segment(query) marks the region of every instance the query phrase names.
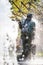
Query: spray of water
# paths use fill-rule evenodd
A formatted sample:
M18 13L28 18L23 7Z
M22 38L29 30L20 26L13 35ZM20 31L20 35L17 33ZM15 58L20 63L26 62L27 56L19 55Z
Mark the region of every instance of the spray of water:
M14 22L11 21L8 16L11 15L10 8L11 6L10 3L8 2L8 0L1 0L0 3L1 6L0 6L0 11L1 13L0 13L0 39L1 41L0 41L0 47L1 49L0 49L0 57L2 58L0 59L0 64L3 65L2 63L4 63L3 59L2 59L3 56L2 55L3 55L4 51L3 51L4 47L6 47L7 51L8 52L8 49L10 45L10 42L11 42L11 45L13 43L16 50L16 39L18 35L18 23L15 20ZM38 48L39 45L40 45L40 30L39 29L40 29L40 23L37 21L36 18L33 18L33 20L36 23L36 30L35 30L35 39L31 42L36 45L36 53L33 60L33 56L30 61L29 61L31 64L39 64L39 62L40 62L40 64L42 64L42 59L39 59L37 58L37 53L39 49ZM11 57L11 58L8 56L5 61L4 61L9 62L10 65L12 65L12 62L13 64L18 65L18 63L17 63L17 57L16 57L16 54L14 49L14 55L13 58ZM6 41L6 32L8 34L9 37L8 38ZM9 41L7 41L8 39ZM9 53L7 53L8 55ZM2 45L5 45L5 46ZM13 28L13 27L15 27ZM29 60L27 59L27 60ZM12 41L12 42L11 41ZM3 44L4 43L4 44ZM5 52L6 52L6 51ZM41 61L41 62L40 61ZM14 63L13 63L14 62Z
M10 20L9 16L11 16L10 8L11 6L8 0L2 0L0 1L0 47L1 49L0 49L0 63L2 65L4 64L5 65L6 64L6 65L9 64L9 65L12 65L13 64L13 65L18 65L18 63L17 63L17 56L16 56L16 39L18 35L18 24L17 21L14 21L14 22ZM10 49L10 52L13 52L11 53L11 56L9 52ZM11 48L9 49L9 47ZM14 50L12 51L12 50ZM11 47L10 46L11 46ZM13 47L14 46L14 47ZM12 56L13 55L13 56Z

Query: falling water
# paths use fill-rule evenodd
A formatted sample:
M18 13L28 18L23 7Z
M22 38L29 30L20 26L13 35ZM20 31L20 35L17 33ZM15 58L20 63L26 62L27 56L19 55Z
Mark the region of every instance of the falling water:
M43 41L42 42L43 37L42 33L43 34L42 28L43 26L39 20L34 17L33 18L32 20L35 22L36 25L35 30L35 36L33 41L32 42L33 45L36 45L36 52L34 56L32 53L31 58L29 61L29 56L26 60L26 61L23 62L22 65L35 65L33 64L38 65L40 64L41 65L43 64L43 57L41 57L41 52L43 52L43 45L42 47ZM41 39L41 37L42 37L42 38Z
M18 25L17 21L11 21L9 17L11 16L10 8L11 6L8 0L0 0L0 65L18 65L17 61L16 50L16 39L18 35Z
M16 39L18 35L18 24L15 20L14 22L10 20L9 15L11 15L10 8L11 6L9 2L7 1L9 0L0 0L0 6L1 4L0 9L0 65L4 65L2 64L6 63L4 64L9 63L7 64L12 65L13 62L13 65L16 64L14 65L18 65L15 51L16 49ZM42 62L42 58L41 60L37 58L40 58L38 57L38 53L40 49L40 45L41 45L40 42L41 44L40 40L41 38L39 37L41 36L40 29L42 28L39 21L37 20L35 19L37 18L33 18L33 20L36 24L35 37L36 38L32 41L33 42L31 43L36 45L36 55L35 53L34 58L33 56L29 62L28 58L26 62L28 62L30 64L37 64L35 65L40 64L42 64L43 60ZM14 49L15 49L11 55L10 56L9 49L10 45L12 47L10 49L13 50L12 48L14 44ZM12 52L11 50L10 52ZM41 41L42 41L43 40L41 40ZM13 43L13 44L12 45L12 43ZM41 47L42 47L43 46L41 46ZM7 56L7 57L6 58L6 56Z
M41 57L41 56L43 52L43 45L42 47L43 41L42 42L43 37L43 33L42 28L43 28L43 24L41 24L41 22L34 17L33 20L34 21L36 25L35 36L34 41L33 39L32 44L35 44L36 46L36 54L33 56L32 57L30 61L30 64L33 64L40 65L38 64L42 65L43 63L43 57Z

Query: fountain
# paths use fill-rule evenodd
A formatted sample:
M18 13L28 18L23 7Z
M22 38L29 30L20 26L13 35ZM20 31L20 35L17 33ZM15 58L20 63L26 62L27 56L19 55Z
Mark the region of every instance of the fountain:
M11 6L8 0L1 0L0 3L0 13L1 11L0 16L1 16L0 19L0 24L1 28L0 31L0 35L1 41L0 42L0 46L2 50L0 50L1 57L0 64L3 65L18 65L16 53L16 41L18 34L18 25L17 21L13 21L15 22L11 21L10 17L11 15L10 8ZM2 57L3 57L3 58L2 59Z

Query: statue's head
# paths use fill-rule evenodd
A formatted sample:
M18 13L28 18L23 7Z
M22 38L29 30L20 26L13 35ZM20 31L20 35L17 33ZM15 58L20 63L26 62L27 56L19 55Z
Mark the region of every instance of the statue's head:
M32 14L27 14L27 19L31 20L32 16Z

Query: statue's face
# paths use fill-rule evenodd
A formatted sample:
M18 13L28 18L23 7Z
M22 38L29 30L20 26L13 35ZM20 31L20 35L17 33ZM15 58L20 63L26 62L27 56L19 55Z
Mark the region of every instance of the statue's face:
M32 17L27 17L28 20L31 20Z

